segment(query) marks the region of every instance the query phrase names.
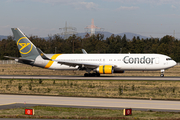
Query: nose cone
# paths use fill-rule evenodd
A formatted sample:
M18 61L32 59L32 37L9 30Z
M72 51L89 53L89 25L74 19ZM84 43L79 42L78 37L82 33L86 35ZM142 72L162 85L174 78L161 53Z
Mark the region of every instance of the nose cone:
M173 66L177 65L177 63L173 60L172 64Z

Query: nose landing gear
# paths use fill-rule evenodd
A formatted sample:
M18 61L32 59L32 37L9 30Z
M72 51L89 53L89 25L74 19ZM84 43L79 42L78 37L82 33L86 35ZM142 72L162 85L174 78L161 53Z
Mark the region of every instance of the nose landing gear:
M162 69L161 72L161 73L160 77L164 77L164 71L166 70Z

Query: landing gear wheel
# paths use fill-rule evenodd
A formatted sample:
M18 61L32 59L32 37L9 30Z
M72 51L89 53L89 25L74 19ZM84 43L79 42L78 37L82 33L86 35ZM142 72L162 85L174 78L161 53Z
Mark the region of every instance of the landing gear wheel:
M100 74L98 73L95 74L97 75L95 76L100 77Z
M86 73L85 72L84 77L99 77L101 75L98 73Z
M164 77L164 74L161 74L160 77Z
M96 73L92 73L91 76L94 77L96 76Z
M90 74L86 73L85 72L84 77L88 77L89 75Z
M162 68L160 77L164 77L164 74L165 70L163 69Z

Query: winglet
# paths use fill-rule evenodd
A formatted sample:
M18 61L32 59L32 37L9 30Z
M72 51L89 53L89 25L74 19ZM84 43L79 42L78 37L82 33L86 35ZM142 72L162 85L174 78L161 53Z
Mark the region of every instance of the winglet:
M84 50L86 49L82 49L83 54L89 54Z

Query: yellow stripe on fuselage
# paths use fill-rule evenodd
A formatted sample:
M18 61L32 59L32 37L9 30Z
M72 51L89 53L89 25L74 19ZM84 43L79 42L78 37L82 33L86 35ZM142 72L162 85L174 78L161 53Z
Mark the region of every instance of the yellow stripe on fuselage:
M52 61L50 60L46 66L43 68L48 68L52 65L54 61ZM60 55L62 54L56 54L52 56L51 59L54 60Z

